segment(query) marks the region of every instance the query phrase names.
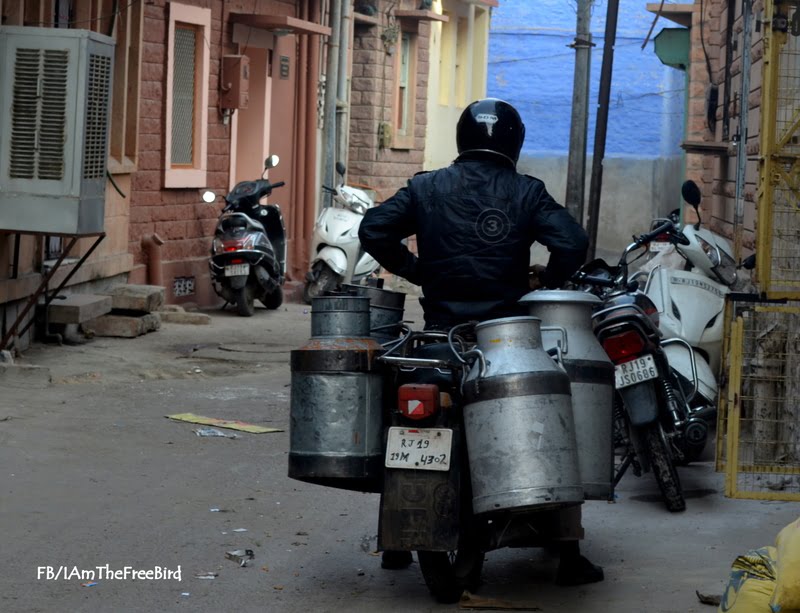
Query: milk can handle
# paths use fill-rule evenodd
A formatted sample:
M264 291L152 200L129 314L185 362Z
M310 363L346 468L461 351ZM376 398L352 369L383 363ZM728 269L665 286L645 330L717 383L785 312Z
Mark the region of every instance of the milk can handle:
M559 350L559 355L562 353L568 353L568 338L567 331L564 327L558 326L541 326L540 330L543 332L548 331L556 331L561 333L562 339L558 344Z
M475 357L479 364L479 378L484 378L486 374L487 370L487 364L484 353L478 348L474 348L460 355L463 357L465 364L470 358Z

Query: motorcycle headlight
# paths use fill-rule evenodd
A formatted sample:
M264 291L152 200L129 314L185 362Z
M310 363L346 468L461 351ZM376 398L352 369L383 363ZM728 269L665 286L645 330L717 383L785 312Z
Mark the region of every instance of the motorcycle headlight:
M734 284L737 279L737 272L736 263L733 258L721 251L721 260L719 264L712 269L722 283L729 286Z

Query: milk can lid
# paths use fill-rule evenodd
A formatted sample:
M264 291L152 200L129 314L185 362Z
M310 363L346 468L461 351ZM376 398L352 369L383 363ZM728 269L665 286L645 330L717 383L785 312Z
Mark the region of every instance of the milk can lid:
M599 304L602 302L600 298L586 292L569 290L536 290L524 295L519 301L520 304L543 303L558 303L563 304L568 303Z

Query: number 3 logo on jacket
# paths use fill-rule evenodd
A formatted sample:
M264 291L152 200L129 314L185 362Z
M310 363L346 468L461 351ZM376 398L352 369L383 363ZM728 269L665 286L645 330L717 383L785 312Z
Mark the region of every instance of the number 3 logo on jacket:
M506 213L498 209L488 209L481 212L476 222L476 232L479 238L483 241L490 244L498 243L506 238L510 232L511 228L511 223Z

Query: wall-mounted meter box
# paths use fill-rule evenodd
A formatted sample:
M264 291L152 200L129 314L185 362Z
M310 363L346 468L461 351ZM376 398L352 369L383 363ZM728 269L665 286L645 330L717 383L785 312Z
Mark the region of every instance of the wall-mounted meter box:
M224 109L247 109L249 100L249 76L250 68L248 55L225 55L222 59L222 70L220 107Z
M114 39L85 30L3 26L0 30L0 231L31 232L80 235L101 233L104 229L105 196L114 52Z

